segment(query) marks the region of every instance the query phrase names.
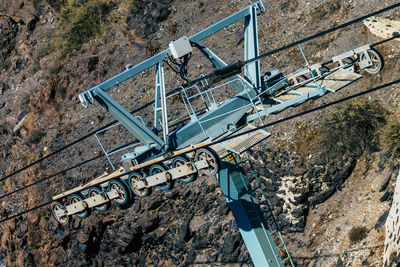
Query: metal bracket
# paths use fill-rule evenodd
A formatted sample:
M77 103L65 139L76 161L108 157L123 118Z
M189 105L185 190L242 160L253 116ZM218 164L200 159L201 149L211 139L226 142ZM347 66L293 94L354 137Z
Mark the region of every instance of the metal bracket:
M141 180L135 182L136 188L141 189L148 187L151 187L162 184L169 181L174 180L196 173L200 170L209 167L209 163L205 160L201 160L193 163L189 162L181 166L167 170L167 171L150 176L145 177L145 181Z

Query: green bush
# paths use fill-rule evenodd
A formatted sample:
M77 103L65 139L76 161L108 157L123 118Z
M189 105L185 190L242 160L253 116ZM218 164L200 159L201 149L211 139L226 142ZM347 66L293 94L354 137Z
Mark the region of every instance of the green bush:
M367 101L363 102L359 101L355 101L338 107L335 112L328 116L327 120L322 124L322 146L329 157L339 157L343 155L346 155L358 157L365 151L370 151L376 149L379 144L379 134L378 130L382 127L386 121L386 117L388 113L377 101Z
M400 157L400 123L398 122L392 122L387 125L385 133L384 141L385 143L388 147L390 152L393 157Z
M61 17L61 21L59 25L59 32L61 33L62 41L61 45L63 49L62 56L66 56L70 52L75 49L80 49L83 44L91 39L91 38L99 36L102 32L103 26L105 25L106 19L113 6L113 3L100 0L71 0L67 6L62 9L60 17Z

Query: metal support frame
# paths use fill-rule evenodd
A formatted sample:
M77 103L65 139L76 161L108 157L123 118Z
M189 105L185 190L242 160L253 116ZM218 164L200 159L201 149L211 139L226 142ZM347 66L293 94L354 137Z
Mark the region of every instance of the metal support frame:
M154 148L160 151L165 147L166 143L156 135L141 122L137 119L117 102L112 98L104 91L98 88L92 93L95 99L116 119L133 135L143 144L150 148Z
M199 42L197 45L198 48L216 68L221 68L229 65L219 57L210 49ZM240 75L236 75L227 79L230 81L237 79L241 80L244 85L245 83L248 88L252 88L253 86L244 78ZM239 92L243 92L241 91L247 88L245 88L240 86L235 82L236 83L232 83L232 86Z
M175 149L176 142L170 142L168 139L167 114L165 103L165 89L163 75L162 63L171 53L169 48L154 56L135 66L128 68L123 72L111 78L95 87L88 90L79 95L79 99L85 108L89 103L93 103L93 99L98 100L107 111L113 110L113 116L136 137L142 142L142 139L148 147L152 142L157 149L166 151L166 147L170 146L170 149ZM144 125L139 125L139 129L135 129L138 125L132 118L125 109L122 108L117 102L107 95L108 100L104 101L101 97L96 97L100 91L104 93L110 89L148 69L154 66L157 66L156 79L156 100L154 120L154 125L159 127L159 110L161 112L163 131L163 141ZM250 58L258 54L258 41L253 38L258 38L257 33L256 20L257 12L262 13L266 10L261 0L251 5L190 37L189 42L201 45L202 40L216 33L230 25L242 19L245 19L245 51L245 58ZM248 77L240 77L240 79L249 80L253 84L249 87L259 90L261 85L259 63L255 62L246 67ZM208 57L218 69L227 64L209 50L202 50L209 54ZM107 101L113 100L112 107L107 106L112 101ZM140 133L145 132L145 137ZM125 120L122 123L121 119Z
M168 49L117 75L95 87L83 93L79 97L85 107L95 99L133 135L150 149L154 148L160 151L165 151L170 141L173 149L186 145L190 141L200 141L195 139L179 143L176 135L169 140L165 88L162 62L172 53ZM235 163L222 162L222 170L217 176L222 189L238 225L241 234L251 256L255 266L284 266L271 232L260 216L260 209L259 204L252 191L243 169L235 159ZM154 126L157 130L161 122L163 129L163 139L160 138L107 94L106 91L148 69L156 65L156 75L154 117ZM262 89L260 69L260 63L257 61L244 66L244 77L238 75L229 81L234 84L240 94L222 104L217 111L212 111L200 119L203 124L209 124L203 133L208 129L214 133L216 126L214 122L218 121L223 124L218 126L222 127L222 131L242 116L247 111L248 105L254 105L252 100ZM258 2L224 19L189 38L190 43L198 44L200 49L216 68L221 68L228 65L209 49L201 44L201 40L244 18L245 32L244 61L258 56L257 12L263 13L265 9L262 2ZM226 116L225 112L232 111L232 106L239 108L238 114ZM181 135L185 135L185 139L192 138L188 134L198 129L193 128L186 132L182 130ZM159 177L157 181L152 182L156 183L164 180ZM238 88L240 83L243 89Z
M168 55L172 55L169 48L165 50L138 64L111 78L95 87L92 88L80 94L80 98L83 103L92 99L93 93L97 88L99 88L106 91L119 84L160 63L164 60L168 58ZM234 14L222 20L198 33L190 37L189 41L194 43L198 43L202 40L216 33L230 25L250 15L255 16L254 10L258 10L261 12L265 12L265 8L261 0L254 4L249 6ZM257 35L253 35L253 37L257 37Z
M238 226L239 230L254 264L257 267L266 267L285 266L273 238L272 232L268 227L266 223L262 218L260 209L260 205L253 193L247 177L238 157L233 157L233 161L227 162L223 161L221 170L217 175L218 181Z
M184 102L192 121L170 134L168 130L168 122L164 76L163 62L172 52L168 49L129 69L94 87L78 96L84 107L97 101L134 136L151 151L152 155L158 154L158 158L130 167L130 171L149 166L154 162L160 161L162 152L183 148L192 149L189 145L199 145L201 141L223 135L245 115L251 106L257 112L246 117L248 123L258 118L262 124L261 117L294 105L311 98L325 94L330 88L317 83L317 76L323 76L320 72L315 76L299 44L300 50L306 62L307 70L311 75L314 84L311 92L301 93L297 91L304 83L299 83L292 87L285 88L284 94L290 90L296 97L282 102L265 109L263 105L260 112L253 99L257 99L262 106L261 98L263 86L261 81L260 62L255 61L244 66L244 76L237 75L228 79L239 93L212 109L197 118L197 111L190 105L190 100L194 96L188 97L186 93L187 88L182 90L184 96ZM262 215L260 204L256 198L247 175L244 171L240 157L240 151L236 151L239 155L222 162L222 169L217 175L218 181L234 217L246 246L255 266L283 266L287 259L294 266L290 256L283 260L277 248L286 247L283 242L282 236L278 230L282 244L276 245L273 235L276 231L271 231ZM160 124L163 129L163 140L143 123L137 119L105 92L110 89L148 69L156 65L155 101L154 110L154 128L158 131ZM259 1L242 10L190 37L189 41L197 46L216 68L222 68L228 65L213 52L201 43L203 39L244 18L244 62L259 56L257 25L257 15L266 11L262 3ZM138 189L157 185L192 174L209 164L204 161L199 161L192 165L188 164L146 178L147 184L142 181L135 182ZM111 174L104 174L86 185L78 187L53 197L54 200L63 197L92 185L105 184L112 178L126 173L122 167ZM79 212L84 210L84 204L99 203L103 204L101 196L90 197L88 203L82 201L74 206L73 212ZM212 93L214 89L227 84L223 84L202 92L196 87L204 102L203 94ZM117 192L107 193L108 199L117 198ZM342 67L344 58L351 54L343 54L338 59ZM221 144L226 153L231 153L233 149ZM370 60L369 55L365 54L366 61ZM60 218L64 214L56 213ZM101 145L108 158L105 148Z
M320 96L324 95L327 91L327 88L318 84L316 80L315 74L314 73L311 68L303 50L300 44L299 43L298 47L305 61L307 70L308 70L310 74L313 81L313 85L318 89L319 93Z
M250 10L250 14L245 19L244 42L244 62L250 59L255 58L259 56L258 36L257 23L257 10L261 11L257 5L253 5ZM256 90L260 90L261 88L260 62L256 60L255 62L248 64L244 67L244 72L245 76L251 83Z
M161 62L157 64L156 75L155 95L154 120L154 127L156 131L158 131L160 120L162 125L164 143L168 144L168 120L167 116L166 97L163 63ZM161 113L161 120L160 119L160 111Z
M107 150L100 140L99 135L100 134L120 125L120 122L100 130L95 133L95 137L103 151L113 170L115 170L114 164L112 162L110 156L114 154L130 148L132 148L141 144L140 142L139 142L133 138L128 141L124 144L117 146ZM144 124L143 120L139 116L135 116L141 121Z

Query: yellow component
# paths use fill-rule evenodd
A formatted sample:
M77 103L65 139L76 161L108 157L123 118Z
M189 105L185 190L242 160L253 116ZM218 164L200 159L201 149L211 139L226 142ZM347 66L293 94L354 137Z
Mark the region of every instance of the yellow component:
M234 153L229 154L226 158L226 161L229 162L233 160L233 159L237 157L238 156Z

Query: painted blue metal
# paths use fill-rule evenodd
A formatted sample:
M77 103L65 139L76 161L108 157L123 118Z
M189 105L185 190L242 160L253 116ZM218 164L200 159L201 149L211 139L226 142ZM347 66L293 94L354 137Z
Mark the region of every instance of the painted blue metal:
M315 85L318 89L319 93L320 96L324 95L327 91L327 88L325 86L321 86L321 85L317 83L316 78L313 71L311 69L308 61L300 44L299 43L298 47L305 61L307 67L311 75L313 81L314 87Z
M130 149L139 145L141 145L141 143L136 141L135 143L135 138L133 138L129 140L125 143L107 150L104 146L100 140L99 135L100 134L120 125L120 123L116 123L116 124L110 126L96 132L95 136L97 140L112 168L115 170L114 164L112 162L110 158L110 156L116 153L118 153L125 150ZM143 122L144 125L144 123L140 117L137 118Z
M115 86L123 82L148 69L153 66L158 64L167 58L171 53L169 48L155 55L148 59L133 67L128 69L123 72L92 88L84 92L80 95L83 100L90 101L93 97L93 91L98 88L103 89L101 90L106 91ZM252 11L253 7L259 10L265 10L264 6L261 0L254 4L224 19L213 25L194 35L189 38L189 41L197 43L206 38L212 35L226 27L244 18L249 15Z
M250 14L245 19L244 45L244 61L255 58L259 56L258 36L257 23L257 6L252 5L250 9ZM245 78L248 79L256 90L260 90L261 88L260 61L256 61L246 65L244 69Z
M220 117L222 112L228 112L229 104L232 108L233 103L226 103L220 107L218 112L214 111L203 117L207 122L203 123L198 121L191 124L180 130L181 135L178 133L168 134L167 115L165 104L165 90L162 63L171 52L167 49L162 52L131 68L92 88L81 94L80 98L85 107L88 103L92 103L93 99L98 100L100 95L101 104L125 127L137 138L147 146L153 144L156 149L166 151L169 146L173 149L191 144L195 141L200 141L210 137L214 137L216 132L214 124L218 119L212 120L213 115ZM113 87L149 68L155 65L157 65L154 125L157 130L158 128L160 119L159 112L161 111L162 115L163 137L163 142L161 142L159 137L151 132L148 128L134 120L132 116L107 94L103 96L108 100L101 99L103 93ZM251 43L245 47L250 51L244 53L250 57L253 55L258 55L258 49L253 48L258 44L257 40L249 40L252 38L257 38L256 27L256 21L257 11L261 12L265 9L261 1L259 1L224 19L189 38L190 42L201 44L200 41L245 17L246 42ZM246 94L250 94L250 99L243 94L235 96L234 102L242 102L235 108L247 106L249 101L256 93L259 88L253 88L243 77L237 76L246 86ZM213 63L218 67L226 66L226 63L214 54L211 50L204 48L203 51ZM260 79L259 67L251 67L254 66L260 66L258 62L250 64L250 79L257 80L254 85L261 86L260 82L256 82ZM245 113L244 109L232 118L232 114L229 115L233 122L237 121ZM194 134L198 137L184 142L180 140ZM223 126L218 128L218 134L227 128ZM191 114L192 121L198 119L195 114ZM236 83L232 84L240 91L240 86ZM198 138L200 132L206 135L201 138ZM186 131L190 126L194 126L192 130ZM112 106L108 107L109 102Z
M163 69L163 61L171 54L169 48L143 62L117 75L80 95L80 99L84 104L91 103L93 99L97 101L116 119L146 147L141 146L136 148L134 152L125 154L122 158L123 165L127 170L134 160L137 164L142 160L150 158L154 154L167 152L168 148L172 150L183 148L189 145L198 143L208 138L212 139L224 133L237 124L244 116L251 106L255 107L253 101L262 88L259 61L251 63L245 67L245 77L238 75L223 85L234 86L239 93L218 105L214 101L211 109L199 117L192 106L184 88L181 93L185 95L184 99L191 121L187 124L171 133L168 133L168 122L166 108L166 98ZM238 164L224 162L221 171L217 176L221 186L255 266L282 266L282 260L273 239L271 232L260 216L259 204L253 193L249 191L249 182L246 178L243 168ZM154 117L154 127L157 131L160 125L163 129L163 140L159 137L107 94L107 90L148 69L156 65L156 75ZM209 49L201 44L201 40L244 18L245 22L245 60L258 56L257 13L265 10L262 1L258 2L226 18L189 38L218 69L227 66L225 62ZM212 96L212 88L205 92L207 97ZM197 88L203 100L203 93ZM139 154L144 158L138 158Z
M181 88L177 94L181 96L186 108L191 121L169 134L163 66L163 62L171 53L168 49L92 88L79 96L85 107L96 100L138 140L134 151L123 155L121 161L126 172L131 170L132 165L144 163L151 158L176 150L197 144L207 139L212 140L239 126L257 119L263 124L263 117L317 96L321 96L331 89L318 84L312 69L314 65L310 67L304 53L299 45L300 50L306 62L306 67L290 77L286 77L278 70L269 72L261 77L259 61L245 63L259 56L257 25L257 15L266 11L262 2L258 2L213 25L189 38L192 45L197 47L217 69L211 77L212 85L226 78L230 81L211 88L206 79L201 81L203 88L194 82L191 88ZM289 254L283 261L277 248L286 248L276 223L276 229L272 231L263 218L261 209L242 166L239 157L230 157L230 162L225 159L217 176L220 185L238 226L240 232L255 266L283 266L287 259L294 266ZM154 116L154 132L109 96L105 91L156 65L156 74ZM228 65L212 51L200 42L207 37L244 18L244 60ZM223 86L232 86L239 92L218 105L214 98L213 91ZM125 185L125 181L111 180L109 186L113 183L119 187L126 198L116 198L117 204L124 205L128 199L129 192ZM310 80L299 83L296 77L301 76L306 69L311 74L314 84L310 85ZM196 97L201 98L206 107L200 109L190 103ZM164 167L155 165L151 166L149 161L150 174L164 172ZM133 185L129 184L132 192L140 197L146 196L150 191L137 191ZM225 143L222 147L229 153L239 150L240 144L231 148ZM171 183L155 185L162 190L169 190ZM306 85L313 91L302 94L300 88ZM281 244L277 245L273 235L278 232ZM194 96L186 92L192 89L198 91ZM162 139L157 134L160 127L162 128ZM187 177L182 181L190 182L194 177ZM100 144L108 159L108 151ZM109 154L122 150L119 146ZM257 142L252 142L246 149L252 147ZM185 163L185 158L174 159ZM244 66L244 76L239 75ZM267 109L263 104L272 104ZM237 154L243 155L243 151L236 151ZM318 79L324 76L319 72ZM271 208L269 216L273 216ZM289 81L294 81L291 86ZM177 163L173 160L172 165Z
M313 91L295 98L288 101L283 102L279 104L277 104L265 109L266 110L259 111L259 115L255 114L249 115L246 119L247 123L253 121L259 117L257 116L263 116L261 117L267 116L272 113L274 113L282 110L288 107L290 107L302 102L310 99L317 96L320 96L320 92L318 89Z
M93 94L96 100L116 119L131 133L143 144L147 146L149 149L154 148L159 151L165 148L166 143L156 135L130 113L117 102L108 95L107 93L100 89L98 89L93 92Z
M128 69L121 73L94 87L82 93L81 96L84 99L88 100L93 97L93 93L96 89L100 89L106 91L135 76L140 73L161 62L168 57L169 49L167 49L162 52L152 57L129 69Z
M261 8L258 10L265 10L264 6L262 2L263 1L259 1L254 4L249 6L238 12L222 20L211 26L196 34L189 38L189 40L196 43L210 36L211 35L216 33L226 27L250 15L251 11L253 7L257 7Z
M109 155L97 135L98 133L96 132L95 136L100 146L103 151L103 152L105 155L113 170L115 170L115 168L109 156Z
M162 125L163 137L164 142L168 145L168 133L169 135L168 126L168 122L166 102L166 95L164 77L163 63L161 62L157 64L156 77L155 96L154 119L154 127L156 131L158 131L160 120ZM160 111L161 113L161 119L160 116Z
M333 90L328 87L321 85L318 84L316 80L312 83L307 83L307 87L311 88L313 87L316 89L312 91L304 94L301 94L297 97L287 101L277 104L275 104L267 108L264 108L256 113L257 114L252 114L247 117L246 120L248 123L253 121L261 116L262 117L267 116L272 113L276 113L286 108L290 107L308 100L315 97L319 97L327 93L328 92L335 92L335 90ZM352 80L354 81L349 82L346 86L350 84L356 80ZM292 93L296 90L291 90Z
M250 107L251 101L247 90L242 90L242 92L228 99L216 108L209 111L193 120L181 128L176 130L170 134L171 145L179 149L189 145L198 143L208 138L215 138L228 130L230 124L235 124L240 120ZM240 80L234 80L225 84L227 85L239 82L240 84Z
M238 226L240 232L254 264L257 267L266 267L285 266L275 244L270 230L262 218L259 208L259 204L252 191L247 177L239 162L234 161L238 158L234 158L232 162L222 162L222 169L217 175L218 181Z
M212 50L198 42L198 46L200 50L211 62L216 68L221 68L227 66L228 66L228 64L216 55ZM232 81L234 79L238 79L242 80L242 84L248 85L246 87L240 86L240 85L236 83L232 83L232 86L239 92L243 92L241 91L245 89L249 91L253 86L245 79L240 75L235 75L234 77L230 78L227 80Z

